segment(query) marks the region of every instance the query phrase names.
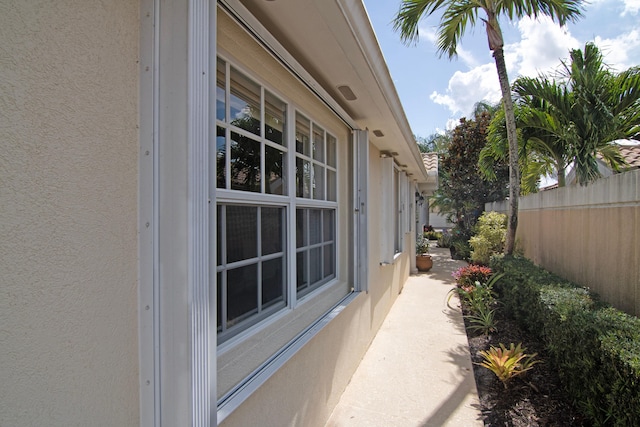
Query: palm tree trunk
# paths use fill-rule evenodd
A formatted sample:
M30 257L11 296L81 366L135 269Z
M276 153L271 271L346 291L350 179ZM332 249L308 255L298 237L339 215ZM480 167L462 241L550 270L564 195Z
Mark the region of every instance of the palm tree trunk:
M565 187L566 183L565 168L566 167L558 165L557 168L557 173L558 187Z
M518 146L513 103L504 57L504 53L502 47L497 47L493 52L499 79L502 95L502 101L504 106L509 150L509 167L510 171L509 180L509 199L508 220L505 247L505 254L510 256L513 252L515 247L515 238L518 221L518 200L520 192L520 174L518 160Z

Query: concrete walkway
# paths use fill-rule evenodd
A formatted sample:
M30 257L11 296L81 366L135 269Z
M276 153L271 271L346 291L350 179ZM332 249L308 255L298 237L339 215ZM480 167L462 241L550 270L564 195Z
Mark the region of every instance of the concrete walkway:
M450 260L448 249L435 248L431 245L430 252L434 260L434 266L429 272L411 276L407 282L347 387L326 426L331 427L366 426L379 427L483 426L479 409L477 392L469 353L468 344L457 299L452 299L450 305L456 309L449 309L446 303L448 291L455 285L451 272L466 263Z

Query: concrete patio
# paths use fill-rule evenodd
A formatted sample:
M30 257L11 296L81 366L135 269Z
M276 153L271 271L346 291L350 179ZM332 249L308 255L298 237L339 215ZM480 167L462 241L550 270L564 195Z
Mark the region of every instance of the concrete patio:
M434 266L429 272L411 275L347 387L326 426L331 427L362 426L409 427L454 426L483 426L478 402L478 398L463 321L457 299L452 299L450 305L456 309L447 308L447 293L455 285L451 273L466 263L449 259L449 249L435 248L432 242L430 252L434 260Z

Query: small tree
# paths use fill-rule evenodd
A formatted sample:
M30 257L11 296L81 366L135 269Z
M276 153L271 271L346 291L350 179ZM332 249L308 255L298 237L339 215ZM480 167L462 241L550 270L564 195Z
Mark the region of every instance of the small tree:
M506 235L507 219L506 215L495 212L484 212L480 217L476 225L476 234L470 240L470 244L472 248L471 256L471 260L475 263L486 265L489 264L490 256L503 252Z
M507 193L508 173L508 166L505 161L493 163L496 181L490 182L480 171L478 161L481 150L485 146L488 127L492 116L487 112L482 112L473 120L460 119L460 123L453 131L451 141L445 154L441 156L440 185L435 195L434 204L440 208L442 212L449 212L450 220L456 224L457 231L468 239L478 218L484 210L485 203L504 199Z

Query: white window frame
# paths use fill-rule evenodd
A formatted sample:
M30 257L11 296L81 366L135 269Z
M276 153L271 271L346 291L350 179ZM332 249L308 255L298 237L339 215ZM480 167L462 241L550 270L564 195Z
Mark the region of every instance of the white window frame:
M284 251L286 270L285 274L286 298L286 305L278 310L250 317L242 322L243 326L222 335L223 341L218 343L226 348L239 342L234 337L239 337L243 340L250 336L272 317L277 316L284 310L292 310L303 301L314 298L327 285L334 282L340 276L339 267L339 250L340 244L338 231L339 209L337 198L339 177L340 159L336 156L334 165L328 164L328 139L332 138L336 145L336 150L341 142L327 127L315 120L313 116L299 108L290 100L268 86L259 78L232 59L231 55L218 51L218 57L225 62L225 121L216 119L216 126L225 128L226 149L225 188L216 188L215 205L277 206L285 208L286 247ZM297 253L304 249L296 248L296 215L298 209L327 209L333 211L333 273L314 283L303 294L298 294L296 287L297 279ZM277 146L265 138L264 112L265 92L271 93L286 104L286 126L283 145L276 147L285 153L285 170L282 176L286 178L285 195L265 194L265 181L264 146ZM245 135L261 143L261 192L256 192L230 189L230 135L231 131ZM230 70L233 68L260 86L260 119L261 127L259 136L230 125ZM309 156L296 152L296 118L299 114L309 120L311 144ZM296 161L299 157L310 164L310 191L308 197L296 197ZM312 151L314 125L322 129L324 133L322 160L315 158ZM324 170L321 186L324 190L324 199L318 199L313 188L315 169L314 165ZM337 201L328 200L327 170L336 174L334 193ZM212 183L217 183L215 153L211 165ZM219 273L222 268L216 265L216 259L212 258L211 272ZM327 247L325 242L317 247ZM217 241L212 241L210 245L215 246Z

